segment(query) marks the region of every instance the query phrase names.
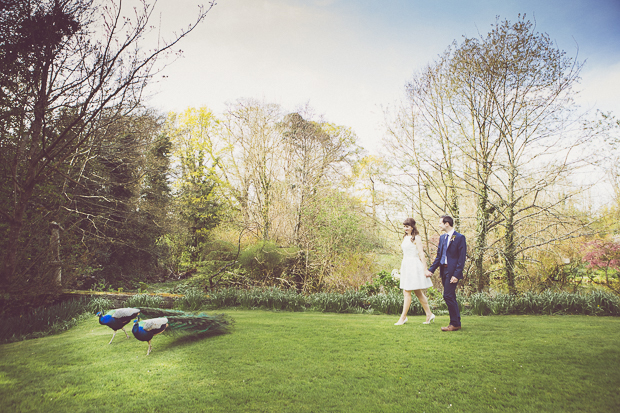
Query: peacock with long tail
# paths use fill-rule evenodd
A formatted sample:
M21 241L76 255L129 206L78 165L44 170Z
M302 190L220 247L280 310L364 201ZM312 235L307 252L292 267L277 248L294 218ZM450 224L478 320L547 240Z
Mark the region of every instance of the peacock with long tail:
M121 308L109 310L105 315L101 311L96 314L99 318L99 324L107 326L114 330L113 336L109 343L111 344L115 336L117 331L120 329L125 333L127 338L129 339L128 333L124 330L124 326L128 324L129 322L140 314L140 309L134 308Z
M194 314L176 310L171 310L155 308L141 308L141 314L146 317L155 317L141 321L139 316L134 322L132 332L135 338L141 341L148 341L148 346L147 355L149 355L152 349L151 341L154 336L163 332L188 334L198 336L225 331L230 322L222 315L213 316L204 313Z

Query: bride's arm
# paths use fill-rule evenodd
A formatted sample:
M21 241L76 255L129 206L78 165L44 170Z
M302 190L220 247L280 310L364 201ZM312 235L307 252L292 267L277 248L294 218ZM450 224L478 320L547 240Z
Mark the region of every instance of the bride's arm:
M415 243L418 250L418 254L421 262L426 266L426 260L424 252L421 238L419 234L415 236Z

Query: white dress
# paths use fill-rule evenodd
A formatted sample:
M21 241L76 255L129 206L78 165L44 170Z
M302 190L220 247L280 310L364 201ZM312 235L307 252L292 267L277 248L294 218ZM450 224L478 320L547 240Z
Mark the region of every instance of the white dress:
M416 244L411 241L411 236L405 236L401 245L403 252L403 258L400 270L400 288L404 290L412 290L425 289L433 286L431 278L425 276L425 268L419 256Z

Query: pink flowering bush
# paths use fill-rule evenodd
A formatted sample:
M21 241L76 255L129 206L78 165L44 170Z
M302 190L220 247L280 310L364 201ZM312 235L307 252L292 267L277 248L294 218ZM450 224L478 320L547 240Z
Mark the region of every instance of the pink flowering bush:
M585 244L585 253L583 260L587 265L590 270L603 271L603 281L598 280L594 277L590 277L594 283L603 285L609 288L616 293L620 294L620 284L618 274L620 270L620 243L612 239L596 239Z

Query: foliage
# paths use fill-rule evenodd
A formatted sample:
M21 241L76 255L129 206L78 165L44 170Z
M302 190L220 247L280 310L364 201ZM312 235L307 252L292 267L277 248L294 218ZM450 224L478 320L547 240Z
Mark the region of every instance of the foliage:
M291 290L281 290L277 288L254 288L246 290L227 288L209 292L207 306L212 308L235 307L298 311L310 310L324 312L401 314L403 299L402 291L394 289L387 292L370 295L364 292L350 290L344 293L323 292L304 295ZM620 316L620 298L613 294L598 289L587 294L545 291L541 293L524 293L519 295L503 294L490 295L486 293L475 293L469 296L457 294L457 301L463 315L500 315L519 314L523 315L554 314L568 314L610 316ZM428 288L427 295L431 309L436 314L447 314L447 307L440 293L433 288ZM410 315L422 315L424 311L418 300L414 298L409 311Z
M201 309L205 305L207 301L207 297L201 289L190 288L185 290L182 298L175 300L174 307L180 310L187 311L196 311Z
M589 269L603 270L602 281L598 281L595 277L591 277L592 281L602 285L620 295L620 242L613 240L598 239L589 242L584 245L585 249L585 254L583 259L588 265Z
M105 313L109 310L113 308L112 301L106 298L96 296L91 298L88 304L87 308L89 313L94 314L101 312Z
M287 272L298 258L298 249L293 247L286 248L282 248L270 241L261 241L245 248L239 256L238 260L240 264L247 272L248 276L261 285L269 284L280 278L287 278Z
M218 122L212 112L205 108L195 109L191 108L180 114L172 112L168 114L166 129L172 138L173 160L177 168L173 175L175 192L174 202L177 213L183 222L183 226L188 237L186 247L189 254L189 259L192 263L197 260L202 244L209 241L211 230L216 227L222 219L220 215L223 211L223 207L218 188L220 184L216 172L218 160L213 147L212 136L217 128Z
M277 288L272 287L264 289L255 288L244 290L229 288L224 288L209 293L209 306L217 308L224 307L234 307L239 306L245 308L262 308L274 310L278 310L301 311L305 310L306 300L304 296L293 290L284 290Z
M471 314L476 315L497 315L526 314L532 315L545 314L549 315L564 314L594 315L603 316L620 316L620 298L612 293L596 290L586 294L545 291L539 294L528 292L517 295L509 294L499 294L492 296L482 293L476 293L465 299L469 302Z
M359 310L365 310L370 308L367 295L363 292L349 290L343 293L327 292L319 292L311 294L307 298L307 303L312 310L324 312L346 313L353 312L360 312ZM401 310L402 308L402 301L401 303Z
M45 0L34 2L6 1L0 10L2 77L3 92L0 101L0 246L3 253L0 282L18 293L49 285L48 263L55 260L48 254L47 231L51 222L57 222L67 230L64 241L70 254L62 254L66 270L84 264L104 261L109 281L129 267L125 274L132 273L153 259L147 247L158 229L139 209L139 187L144 177L143 144L149 132L137 127L127 127L128 123L140 122L141 101L144 89L158 70L157 59L173 54L180 40L187 36L205 17L210 8L199 7L195 22L168 36L163 32L157 45L148 49L142 47L152 29L155 3L141 2L133 8L121 2L84 0L58 1Z
M399 279L393 278L391 273L389 273L385 270L381 270L373 280L366 283L360 287L360 291L362 291L369 295L373 295L390 291L395 291L399 290Z
M125 301L124 307L129 307L138 308L143 307L160 307L162 304L162 300L159 296L146 293L138 294L133 295Z

